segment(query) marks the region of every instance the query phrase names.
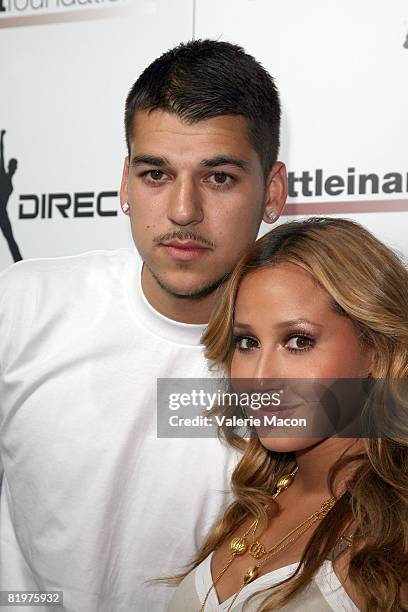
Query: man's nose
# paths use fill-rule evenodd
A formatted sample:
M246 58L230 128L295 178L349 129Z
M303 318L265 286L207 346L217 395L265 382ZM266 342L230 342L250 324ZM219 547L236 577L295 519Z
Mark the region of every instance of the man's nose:
M201 222L203 219L203 211L199 188L191 177L178 177L174 182L171 190L167 213L168 219L176 225L183 226Z

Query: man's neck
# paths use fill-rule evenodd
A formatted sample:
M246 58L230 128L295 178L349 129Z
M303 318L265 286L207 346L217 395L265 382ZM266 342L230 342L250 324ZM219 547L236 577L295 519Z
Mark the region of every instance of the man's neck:
M170 294L158 285L157 281L148 271L145 264L143 265L141 282L144 295L151 306L158 312L168 318L178 322L190 324L207 324L219 293L218 289L203 298L178 297Z

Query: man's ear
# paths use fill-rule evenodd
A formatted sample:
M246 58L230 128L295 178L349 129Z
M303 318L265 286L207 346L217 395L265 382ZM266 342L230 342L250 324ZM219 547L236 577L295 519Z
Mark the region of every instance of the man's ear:
M269 224L273 223L280 217L286 201L288 193L288 184L285 164L278 161L273 164L268 175L266 184L264 210L263 217L262 216L263 221Z
M120 192L120 203L122 207L128 200L128 187L127 182L128 184L129 164L129 158L127 155L124 160L121 183Z

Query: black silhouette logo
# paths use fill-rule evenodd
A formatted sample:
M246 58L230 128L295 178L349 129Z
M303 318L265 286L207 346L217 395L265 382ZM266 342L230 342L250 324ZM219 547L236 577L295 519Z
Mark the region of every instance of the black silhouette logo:
M23 259L18 246L13 235L13 231L7 211L7 205L11 194L13 190L12 178L17 168L17 161L15 158L11 158L8 163L8 167L7 172L5 167L4 148L4 138L6 131L1 129L0 140L0 227L9 247L12 256L15 262L19 261Z

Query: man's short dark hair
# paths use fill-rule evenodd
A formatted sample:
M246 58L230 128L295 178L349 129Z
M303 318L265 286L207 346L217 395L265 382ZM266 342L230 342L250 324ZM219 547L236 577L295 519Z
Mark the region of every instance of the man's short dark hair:
M181 44L165 53L146 68L135 83L129 93L126 101L125 116L125 126L127 145L130 154L130 140L135 112L143 110L160 110L176 114L184 121L191 124L222 115L241 115L248 120L250 141L259 156L265 176L277 158L279 147L280 117L281 113L279 95L272 77L251 55L246 54L242 47L226 42L210 40L196 40Z

